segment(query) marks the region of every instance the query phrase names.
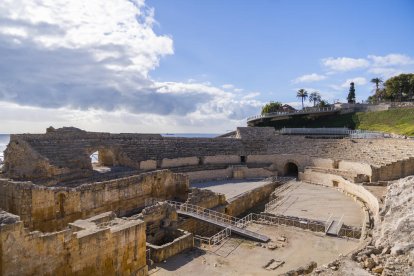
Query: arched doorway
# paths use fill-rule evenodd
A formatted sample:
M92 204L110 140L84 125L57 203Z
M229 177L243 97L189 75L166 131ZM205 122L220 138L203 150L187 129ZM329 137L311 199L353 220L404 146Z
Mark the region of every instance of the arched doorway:
M285 176L296 177L297 179L298 175L298 167L295 163L291 162L287 162L284 168L284 174Z

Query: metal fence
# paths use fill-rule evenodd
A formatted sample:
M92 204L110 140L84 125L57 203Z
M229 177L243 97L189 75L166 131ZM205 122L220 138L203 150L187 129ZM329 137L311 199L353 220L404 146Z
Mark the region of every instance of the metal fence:
M302 110L298 110L286 112L286 111L266 113L264 114L252 116L247 118L247 122L252 121L258 119L264 118L268 118L280 116L294 115L299 114L307 114L320 113L337 111L338 109L334 107L325 107L323 108L311 108Z
M385 137L384 133L380 132L364 130L351 130L347 128L283 128L278 132L283 135L338 135L349 136L350 138L357 139L379 138L383 138Z
M220 231L214 235L210 237L204 237L197 235L194 236L194 244L197 245L205 244L206 245L212 246L220 244L221 242L231 236L231 229L227 227L227 228L224 229Z

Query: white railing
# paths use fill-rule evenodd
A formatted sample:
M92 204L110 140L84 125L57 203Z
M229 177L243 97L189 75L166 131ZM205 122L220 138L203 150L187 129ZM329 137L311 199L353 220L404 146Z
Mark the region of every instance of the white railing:
M219 222L223 222L232 225L236 225L236 222L240 219L215 211L199 206L186 203L184 203L173 201L168 200L167 202L178 210L195 214L209 218Z
M276 198L270 201L266 204L265 205L265 212L267 212L271 210L275 209L277 203L280 199L278 198Z
M282 128L279 132L280 134L293 135L345 135L355 139L362 138L381 138L385 137L384 133L375 131L361 130L351 130L347 128Z
M224 240L231 236L231 229L227 227L227 228L224 229L220 231L214 235L210 237L205 237L197 235L194 236L194 241L198 241L201 244L205 244L210 246L219 244Z
M331 215L325 223L317 223L305 219L280 216L273 216L262 214L251 213L242 218L238 218L195 205L173 201L167 200L166 202L173 206L178 210L195 214L212 219L218 222L222 222L241 229L245 228L250 224L254 222L255 223L270 225L284 225L298 227L314 231L322 231L317 229L324 228L325 234L333 222L333 216ZM195 236L194 239L199 241L202 243L210 245L216 245L226 238L230 236L232 232L230 226L227 227L211 237L207 237ZM355 237L357 232L361 230L346 229L345 235L352 237ZM343 219L341 218L338 228L338 234L341 229Z
M323 108L313 108L301 110L297 110L288 112L282 111L284 112L275 112L252 116L247 118L247 122L254 120L262 118L268 118L280 116L293 115L298 114L317 113L330 112L340 110L334 107L325 107Z
M338 225L336 231L336 235L338 235L342 227L343 223L343 219L344 215L342 215L338 223Z
M331 214L325 223L325 233L326 233L333 222L333 215Z

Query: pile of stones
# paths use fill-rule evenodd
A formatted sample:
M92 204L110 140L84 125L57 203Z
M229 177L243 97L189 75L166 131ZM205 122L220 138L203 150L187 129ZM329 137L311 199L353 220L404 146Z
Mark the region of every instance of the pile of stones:
M400 250L392 251L390 247L385 247L381 246L377 247L373 246L368 246L361 251L357 253L352 255L352 260L353 260L359 263L361 267L370 272L377 275L406 275L414 272L414 266L413 259L407 254Z

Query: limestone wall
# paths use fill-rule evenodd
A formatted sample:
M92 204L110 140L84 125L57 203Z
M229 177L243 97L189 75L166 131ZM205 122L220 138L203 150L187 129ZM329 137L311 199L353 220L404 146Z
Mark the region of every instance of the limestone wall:
M174 167L185 166L198 165L199 161L200 160L196 157L185 157L181 158L175 158L171 159L165 158L163 159L161 164L161 168L165 168Z
M184 173L190 178L188 179L192 182L199 182L203 181L214 180L227 179L232 178L233 174L233 170L230 168L225 168L227 169L208 170L204 170L188 172Z
M338 162L334 160L325 158L312 158L311 161L311 165L315 167L330 169L334 169L338 168Z
M276 155L271 154L267 155L263 154L264 155L257 155L251 154L253 155L248 155L246 159L247 159L246 162L248 164L254 164L269 163L273 163L277 157L276 156Z
M269 183L251 190L237 196L229 200L225 208L225 213L231 216L238 216L244 213L250 209L254 207L259 203L269 199L269 197L274 190L278 184L276 183Z
M277 171L272 171L268 169L264 168L254 168L242 167L237 170L240 170L242 173L242 177L240 177L244 179L261 178L265 178L273 176L277 176Z
M271 164L277 169L279 175L283 175L284 167L287 162L295 163L302 172L306 166L314 166L326 168L338 168L344 170L352 170L361 174L372 175L370 166L378 167L389 166L390 171L376 172L375 178L397 178L398 174L408 175L413 173L411 161L402 161L414 156L414 149L412 141L401 139L307 139L302 136L277 135L272 128L250 128L238 128L236 138L185 138L163 137L159 135L94 133L72 128L52 130L45 134L31 134L11 135L11 141L5 153L4 169L6 176L16 179L55 179L55 181L89 177L92 172L90 154L98 150L101 154L99 159L102 164L125 166L143 170L153 170L157 168L197 167L203 165L232 164L244 164L267 167ZM400 163L393 166L393 162L403 162L400 168Z
M145 240L145 225L143 221L125 221L118 219L109 226L97 226L93 219L85 221L77 221L77 225L63 231L50 233L32 232L24 228L22 221L15 221L11 223L1 223L0 228L0 275L6 275L125 275L147 275L145 252L146 248Z
M356 172L356 173L363 174L370 176L372 176L372 170L370 165L365 163L358 162L354 162L342 160L338 162L338 169L340 170Z
M160 246L148 243L147 245L150 250L150 259L157 263L164 261L170 257L180 253L185 250L193 248L194 244L193 239L193 235L187 231L177 230L179 236L172 241L168 243L161 245Z
M188 178L181 174L176 174L166 170L162 170L113 180L82 185L74 188L60 187L46 187L27 182L14 182L6 180L0 180L0 208L20 216L26 227L43 231L51 231L64 228L68 223L77 219L86 218L107 211L113 211L120 215L125 215L130 211L144 207L146 198L172 199L177 197L185 199L188 191L189 183Z
M386 181L399 179L414 174L414 157L410 157L405 159L400 160L381 166L373 166L372 169L373 172L372 181Z
M219 154L215 156L205 156L203 162L205 164L235 164L240 163L241 159L239 155L223 155Z
M205 208L211 209L218 206L223 205L226 203L226 199L224 194L216 193L210 190L204 189L195 188L191 188L191 190L185 203L199 206Z

